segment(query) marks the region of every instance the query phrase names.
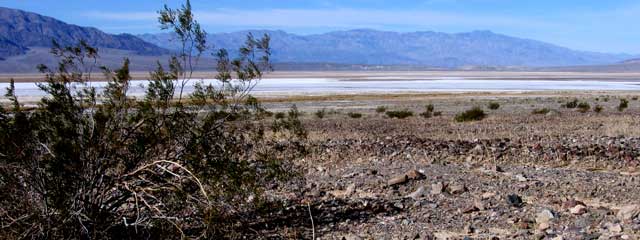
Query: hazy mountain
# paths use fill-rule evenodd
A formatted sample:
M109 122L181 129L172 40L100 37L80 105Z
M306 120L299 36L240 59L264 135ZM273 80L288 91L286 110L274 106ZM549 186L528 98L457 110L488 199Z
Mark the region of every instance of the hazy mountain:
M53 39L57 41L62 45L69 45L77 43L81 38L97 48L106 48L133 51L138 54L147 55L157 55L167 53L169 51L142 40L135 36L128 34L113 35L105 33L95 28L78 26L65 23L56 19L24 11L0 7L0 57L5 58L11 56L23 54L27 48L36 47L50 47Z
M442 67L483 66L562 66L607 64L621 61L633 57L625 54L612 54L578 51L534 40L517 38L486 31L453 34L434 32L421 32L403 33L368 30L337 31L323 34L305 35L290 34L282 31L259 31L252 31L257 36L267 33L272 37L272 45L275 60L281 62L296 62L300 63L317 62L326 62L346 64L423 65ZM248 31L210 34L208 40L218 48L237 49L244 40ZM173 39L171 34L144 34L138 36L149 42L168 49L178 49L177 43Z
M6 57L24 54L28 49L25 47L19 45L2 36L0 36L0 60L1 60L5 59L2 57Z

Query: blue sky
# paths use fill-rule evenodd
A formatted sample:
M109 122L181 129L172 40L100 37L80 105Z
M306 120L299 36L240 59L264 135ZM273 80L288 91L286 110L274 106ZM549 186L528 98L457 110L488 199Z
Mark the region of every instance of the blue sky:
M513 36L540 40L580 50L612 52L640 53L640 31L636 26L640 17L640 1L633 0L396 0L392 1L386 0L193 0L192 4L196 10L196 16L208 32L225 32L249 29L276 29L301 34L321 33L330 31L363 28L406 32L415 31L438 31L451 33L478 30L488 30ZM96 27L110 33L149 33L159 32L156 21L156 13L165 3L176 8L184 1L172 0L0 0L0 6L20 9L54 17L73 24Z

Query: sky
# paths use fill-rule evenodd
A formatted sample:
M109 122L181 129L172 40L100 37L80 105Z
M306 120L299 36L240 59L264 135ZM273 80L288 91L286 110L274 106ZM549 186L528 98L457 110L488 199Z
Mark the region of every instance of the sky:
M398 32L433 31L452 33L480 30L487 30L516 37L535 39L579 50L603 52L640 54L640 31L636 26L640 17L640 1L636 0L391 0L191 0L197 18L208 32L226 32L251 29L281 30L302 35L363 28ZM109 33L155 33L160 32L157 22L157 12L166 4L173 8L179 7L185 0L0 0L0 6L25 10L52 17L77 25L95 27Z

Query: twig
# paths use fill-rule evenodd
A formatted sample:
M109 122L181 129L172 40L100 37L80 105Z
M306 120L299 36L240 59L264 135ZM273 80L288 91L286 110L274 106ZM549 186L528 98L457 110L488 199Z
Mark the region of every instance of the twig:
M307 202L308 210L310 217L312 225L312 239L314 240L316 239L315 234L315 226L311 210L309 202L308 204Z

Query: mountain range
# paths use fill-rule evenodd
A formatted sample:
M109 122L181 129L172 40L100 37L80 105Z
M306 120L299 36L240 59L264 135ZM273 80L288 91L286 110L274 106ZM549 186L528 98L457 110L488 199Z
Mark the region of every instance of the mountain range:
M248 33L253 33L256 37L266 34L270 35L274 61L281 66L287 66L293 69L309 68L318 69L328 68L347 69L355 67L361 69L397 69L391 66L407 66L427 68L470 69L514 69L547 67L587 66L614 64L638 57L627 54L616 54L578 51L535 40L512 37L488 31L478 31L454 34L428 31L405 33L360 29L347 31L338 31L321 34L300 35L279 31L256 30L209 34L207 40L213 47L210 51L221 48L231 50L238 49L245 40ZM53 18L19 10L0 7L0 73L15 72L33 72L37 63L54 64L55 60L48 53L47 49L51 46L54 39L62 45L70 45L83 40L100 49L101 63L110 67L116 67L124 57L132 58L132 69L147 71L154 67L157 60L165 60L180 47L174 36L168 33L135 35L127 34L109 34L92 27L83 27L66 23ZM211 58L203 60L212 64Z
M0 44L3 50L0 50L0 57L4 58L12 56L24 54L26 50L32 47L51 47L53 39L63 46L74 44L80 40L84 40L94 47L127 50L143 55L158 55L170 53L169 51L150 43L144 41L137 37L130 34L124 34L114 35L105 33L95 28L78 26L65 23L56 19L24 11L0 7Z
M274 61L303 63L314 62L325 62L345 64L393 65L422 65L453 68L465 66L525 66L530 67L588 65L615 63L633 57L626 54L613 54L577 51L538 41L511 37L487 31L480 31L452 34L436 32L420 32L402 33L360 29L361 30L342 31L302 36L279 31L268 31L260 30L210 34L207 40L217 48L237 49L250 32L257 36L267 34L271 35ZM168 49L178 49L177 45L172 34L165 33L161 34L146 34L138 35L141 39Z

